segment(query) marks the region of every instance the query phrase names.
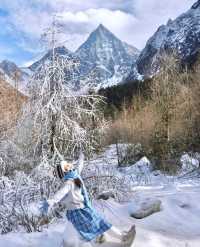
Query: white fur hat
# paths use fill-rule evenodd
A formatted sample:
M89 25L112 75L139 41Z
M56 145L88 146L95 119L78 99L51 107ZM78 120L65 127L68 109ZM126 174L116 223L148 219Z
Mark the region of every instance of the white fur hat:
M61 161L60 166L61 164L61 170L62 168L63 172L69 171L69 170L73 169L73 164L68 162L64 160L65 161Z

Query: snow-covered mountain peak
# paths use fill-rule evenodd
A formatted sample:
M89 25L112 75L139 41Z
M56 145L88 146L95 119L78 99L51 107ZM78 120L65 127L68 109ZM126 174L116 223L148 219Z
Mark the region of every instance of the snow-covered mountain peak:
M147 42L145 47L142 51L137 61L137 69L139 73L145 76L151 76L155 74L159 69L160 64L159 61L159 56L163 54L163 52L173 51L177 53L181 60L181 64L191 65L194 63L198 55L200 48L200 0L198 0L189 10L179 16L174 20L169 20L166 25L161 25L151 38Z
M97 30L108 30L103 24L99 24L99 27L98 25Z
M12 62L8 60L4 60L0 63L0 67L4 72L6 74L9 76L14 76L14 73L20 70L15 63Z
M173 21L170 17L167 23L167 25L171 25Z
M29 68L31 71L35 71L36 70L40 67L45 63L48 63L52 58L53 54L53 50L49 50L40 60L32 64ZM64 46L59 46L61 47L57 47L54 49L55 55L61 56L67 59L69 59L73 57L73 53Z
M99 25L94 32L97 32L95 33L99 32L100 34L103 33L108 33L106 32L111 33L103 24L99 24Z
M107 39L107 40L112 38L116 38L114 34L105 27L104 25L100 24L97 28L97 29L92 32L90 36L95 38L96 39L100 39L104 40Z
M88 38L74 53L68 50L65 46L57 47L54 53L69 60L75 60L79 62L79 68L75 72L79 79L74 84L76 85L76 89L89 88L99 88L102 86L106 87L115 84L117 84L122 81L122 79L128 75L131 69L132 64L134 64L139 54L138 49L124 42L123 42L104 26L101 23L89 36ZM50 50L38 61L29 67L30 71L35 71L41 67L41 65L48 63L52 58L52 50Z
M196 1L198 2L195 2L191 8L194 9L200 8L200 0Z
M126 51L128 51L127 47L129 47L130 54L128 55L133 55L133 50L135 53L134 55L138 55L139 52L137 48L134 47L123 42L104 26L101 23L89 36L87 40L80 46L76 52L76 54L80 56L81 57L83 56L86 50L88 50L88 51L92 49L95 54L92 55L99 55L99 58L101 58L103 54L108 56L112 56L112 51L116 48L120 48L124 50L127 49Z
M63 56L67 55L71 55L73 53L71 51L64 46L59 46L61 47L56 47L54 50L56 55L57 54ZM48 53L49 56L51 56L53 52L53 50L50 50Z
M138 49L134 47L123 42L104 26L101 23L89 36L87 40L83 43L75 53L80 59L82 61L81 66L81 74L89 78L94 82L92 86L98 88L102 86L104 87L119 83L130 72L131 67L135 62L139 54Z

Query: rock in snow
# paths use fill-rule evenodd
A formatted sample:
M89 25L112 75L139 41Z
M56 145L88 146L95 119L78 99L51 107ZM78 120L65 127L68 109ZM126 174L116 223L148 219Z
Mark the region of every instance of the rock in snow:
M141 219L146 217L154 213L161 211L161 201L158 199L150 198L146 198L141 201L140 201L133 205L133 208L131 213L131 217L138 219Z
M100 199L104 200L108 200L110 198L115 198L115 196L113 192L111 191L104 191L106 192L102 192L102 193L98 195L97 199L100 200Z

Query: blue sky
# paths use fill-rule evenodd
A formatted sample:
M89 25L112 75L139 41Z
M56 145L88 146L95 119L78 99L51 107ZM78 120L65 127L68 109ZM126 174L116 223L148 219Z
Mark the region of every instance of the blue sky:
M62 17L60 20L64 25L63 35L59 37L69 49L74 50L87 38L88 34L92 31L101 23L103 24L121 39L135 46L140 49L144 47L147 40L156 30L158 26L167 22L169 18L173 19L188 9L196 0L105 0L89 0L85 1L81 0L0 0L0 60L7 59L13 61L21 66L26 66L41 57L44 52L44 47L41 46L40 38L45 29L49 26L52 20L52 15L55 13Z

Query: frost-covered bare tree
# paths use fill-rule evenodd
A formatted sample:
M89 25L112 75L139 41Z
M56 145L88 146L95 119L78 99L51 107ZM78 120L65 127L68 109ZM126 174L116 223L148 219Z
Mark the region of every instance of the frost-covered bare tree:
M80 79L78 76L79 61L70 56L62 55L57 52L58 46L57 36L59 35L60 27L54 16L52 25L45 34L50 56L36 71L32 77L29 86L30 92L21 117L16 126L10 132L6 139L0 140L0 189L1 194L0 203L0 232L5 233L17 229L19 225L23 225L28 232L38 230L40 225L40 218L34 217L29 211L29 206L40 200L53 194L62 186L61 182L53 176L53 167L56 163L56 161L64 158L69 159L74 159L81 151L86 154L90 153L98 146L104 125L99 106L103 101L101 97L92 93L84 94L73 91L73 85Z
M100 96L92 94L81 94L72 90L73 83L79 79L77 71L79 66L79 61L70 57L59 55L56 51L58 44L56 39L59 32L60 27L54 16L52 25L45 34L47 40L51 55L48 61L42 64L42 65L33 76L30 85L30 99L26 109L27 112L31 113L34 121L32 136L36 145L36 153L41 152L42 155L47 155L47 157L54 161L58 154L73 158L80 150L89 153L97 144L99 135L97 134L101 133L103 120L100 117L99 104L103 101Z

